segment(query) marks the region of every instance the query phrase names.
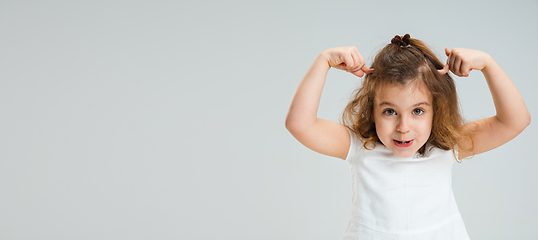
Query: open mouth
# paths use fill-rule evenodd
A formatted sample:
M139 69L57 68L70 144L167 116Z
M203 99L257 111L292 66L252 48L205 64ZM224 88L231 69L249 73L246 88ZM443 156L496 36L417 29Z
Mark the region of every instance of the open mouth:
M406 147L411 146L411 145L413 142L413 140L405 141L393 140L396 146L401 147Z

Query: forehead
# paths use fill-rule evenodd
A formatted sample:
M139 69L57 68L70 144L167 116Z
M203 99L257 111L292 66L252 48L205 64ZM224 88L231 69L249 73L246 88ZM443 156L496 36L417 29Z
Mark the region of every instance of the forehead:
M415 105L419 103L426 103L431 106L432 101L431 99L431 95L426 86L420 81L412 81L405 85L397 84L387 84L380 86L376 89L374 102L375 106L385 105L385 104L397 106L409 106Z

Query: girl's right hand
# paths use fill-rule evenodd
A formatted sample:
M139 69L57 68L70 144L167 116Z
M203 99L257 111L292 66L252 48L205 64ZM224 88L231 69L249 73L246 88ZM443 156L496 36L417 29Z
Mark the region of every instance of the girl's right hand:
M361 77L365 74L371 73L373 70L366 67L365 62L362 56L356 47L352 46L347 47L340 47L330 48L323 51L320 55L324 57L327 61L330 66L335 68L349 72L359 77Z

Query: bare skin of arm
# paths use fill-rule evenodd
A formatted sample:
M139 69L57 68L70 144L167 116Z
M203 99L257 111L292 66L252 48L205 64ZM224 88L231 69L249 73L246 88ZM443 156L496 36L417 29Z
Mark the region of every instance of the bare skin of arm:
M291 134L301 143L312 150L322 154L339 158L345 159L350 145L350 136L346 127L342 124L327 120L318 118L317 113L322 92L328 71L332 67L346 71L360 77L373 70L367 68L361 55L355 47L339 47L325 50L319 54L301 81L297 89L290 105L286 120L286 127Z
M441 73L445 73L450 70L456 75L462 77L467 77L472 70L480 70L483 74L489 87L494 103L496 111L496 116L483 119L467 124L462 127L465 134L471 137L474 147L471 151L467 150L463 147L460 149L458 158L462 159L469 156L485 152L501 146L517 136L530 124L531 118L528 110L521 95L509 77L489 54L477 50L456 48L451 50L446 47L445 52L448 57L447 64ZM468 138L462 140L457 144L460 146L469 146L472 141Z

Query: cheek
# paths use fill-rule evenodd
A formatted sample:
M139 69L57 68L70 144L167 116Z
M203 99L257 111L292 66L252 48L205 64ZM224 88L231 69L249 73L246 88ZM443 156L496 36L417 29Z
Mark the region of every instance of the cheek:
M376 121L376 130L377 134L380 139L388 137L392 134L392 129L393 129L392 125L390 121L383 120L380 120Z
M421 125L424 127L421 130L423 134L427 135L429 137L430 133L431 135L432 125L432 118L428 118L430 119L426 119Z

